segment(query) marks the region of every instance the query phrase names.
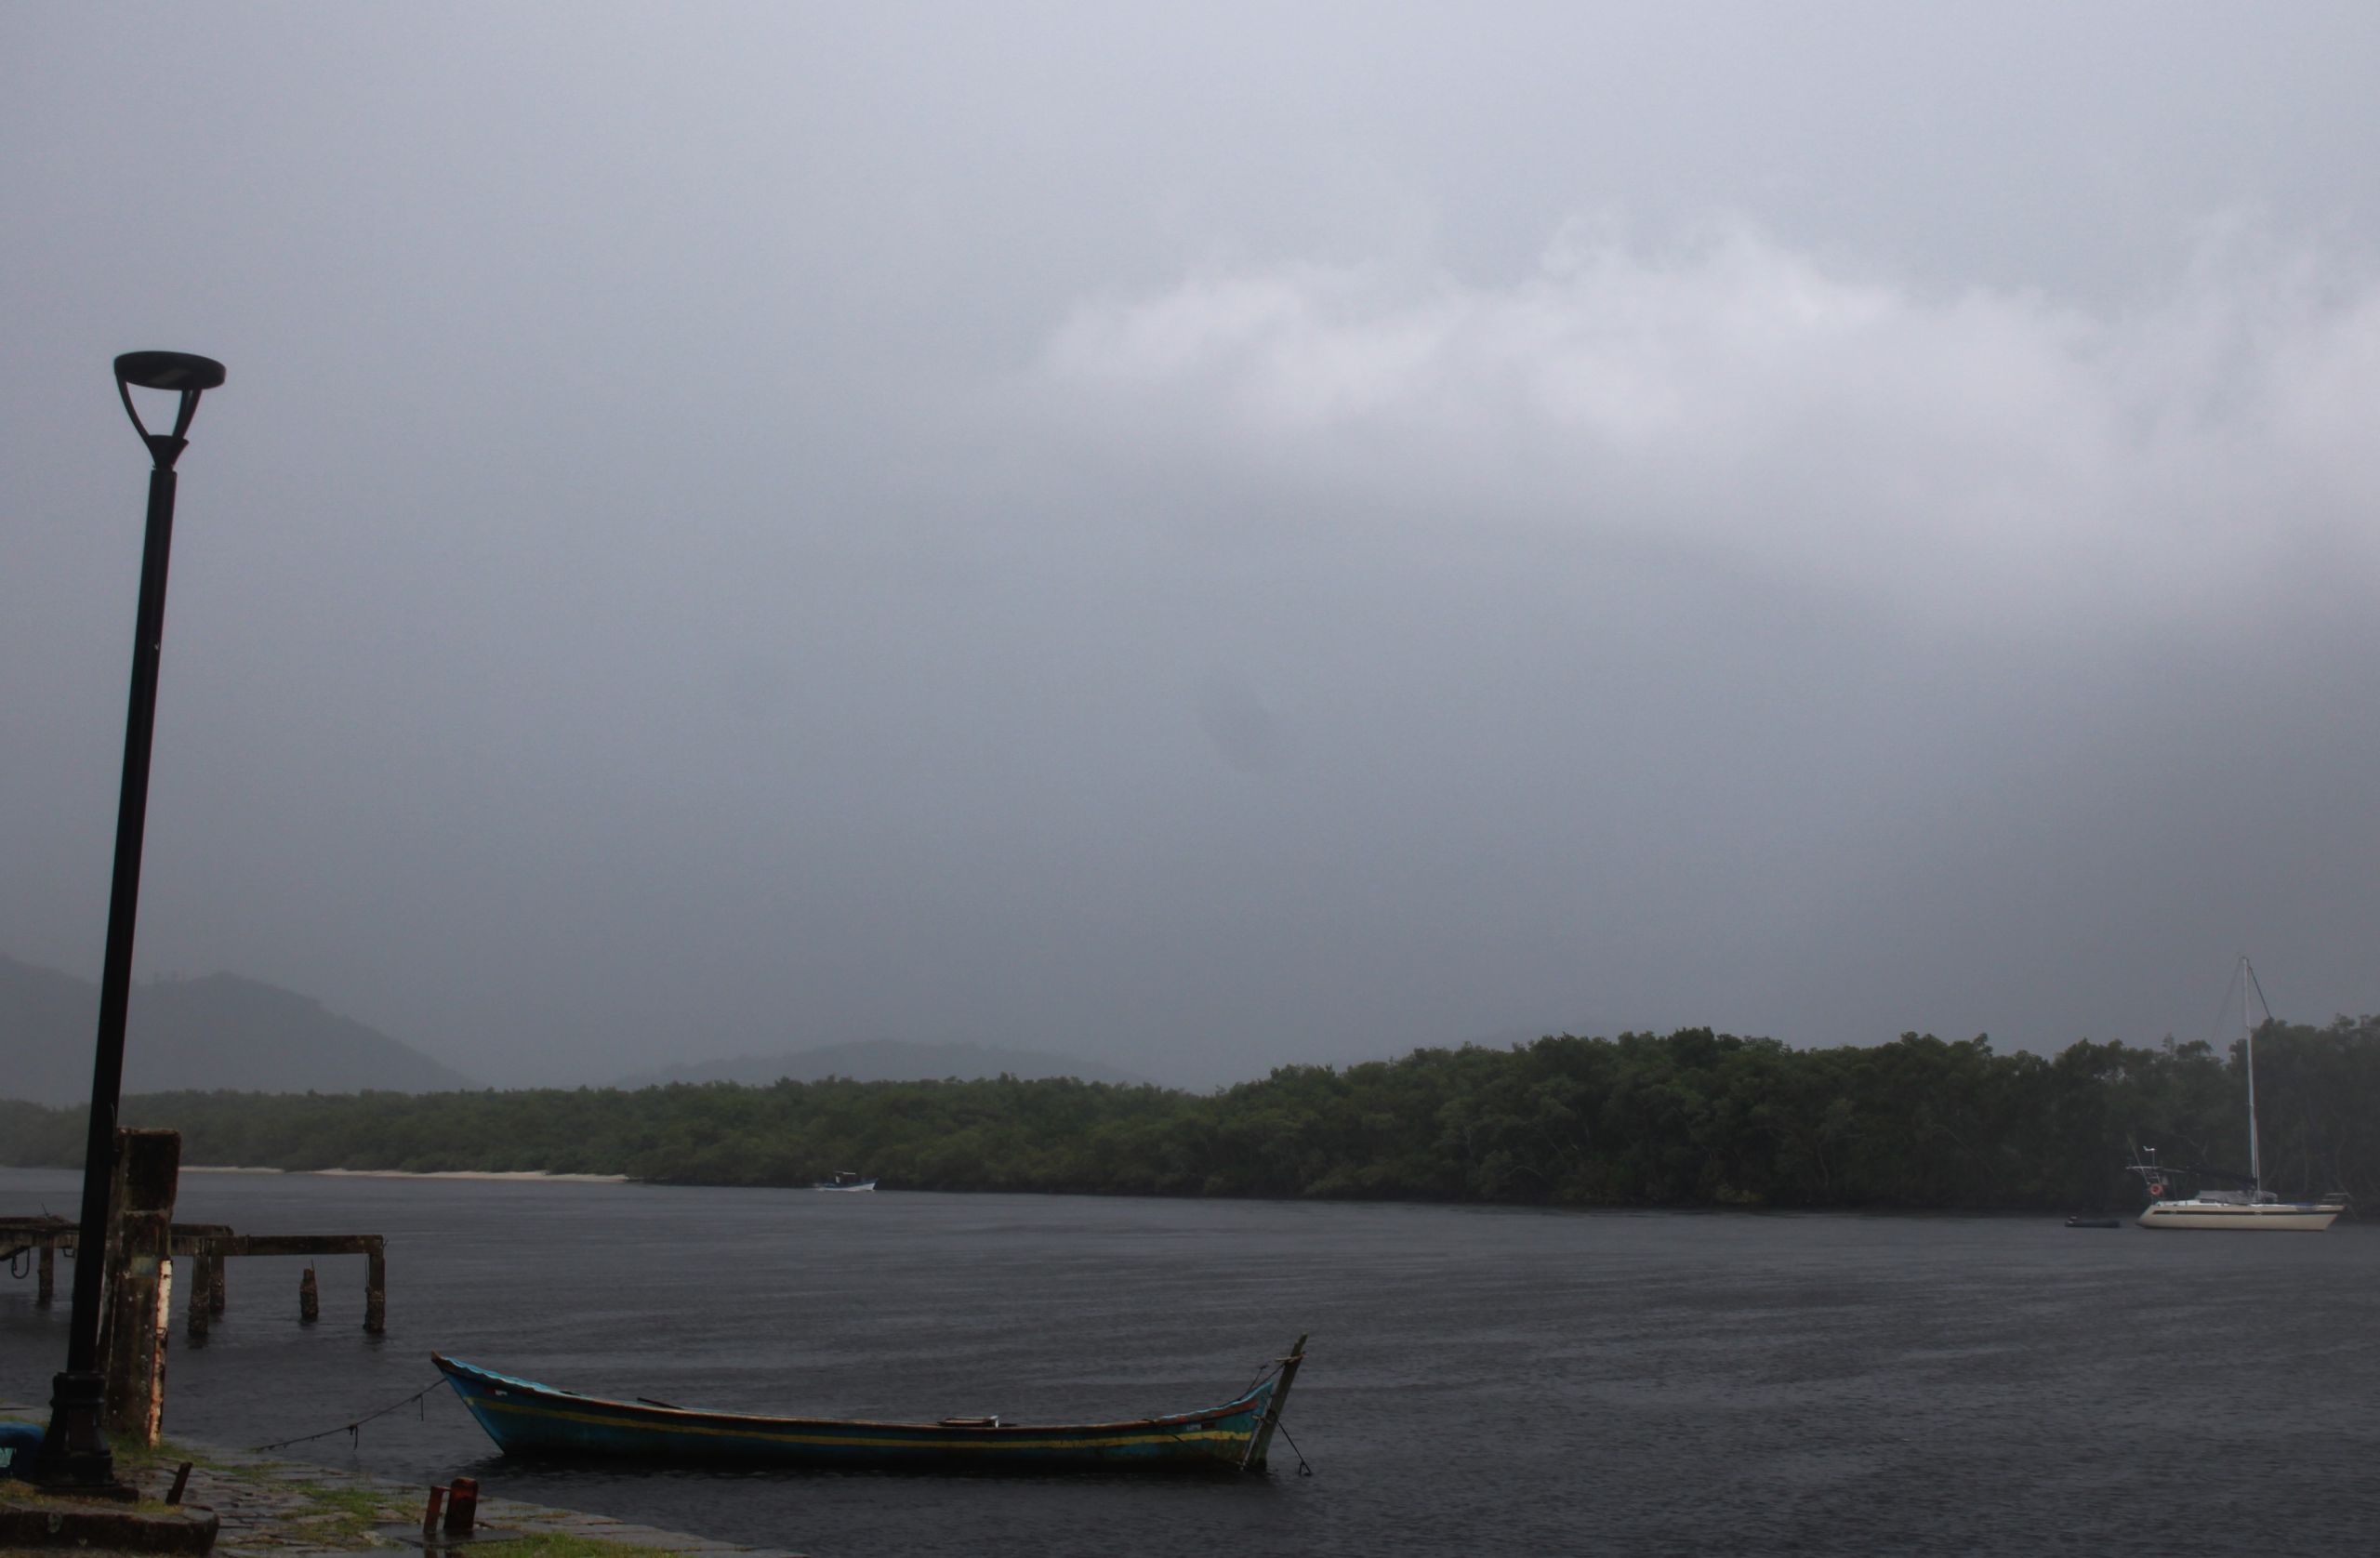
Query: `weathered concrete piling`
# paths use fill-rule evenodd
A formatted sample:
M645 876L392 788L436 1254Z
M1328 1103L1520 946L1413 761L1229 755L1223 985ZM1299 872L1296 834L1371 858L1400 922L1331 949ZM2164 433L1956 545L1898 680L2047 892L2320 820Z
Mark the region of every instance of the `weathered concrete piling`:
M118 1131L102 1357L108 1423L144 1445L154 1446L160 1433L172 1274L172 1215L178 1183L180 1138L177 1131L126 1129Z

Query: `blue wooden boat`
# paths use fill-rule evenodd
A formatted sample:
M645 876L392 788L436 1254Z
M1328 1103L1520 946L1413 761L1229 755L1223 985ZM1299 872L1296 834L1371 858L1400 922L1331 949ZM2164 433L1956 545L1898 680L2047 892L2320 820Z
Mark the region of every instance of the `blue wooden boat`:
M1265 1471L1268 1448L1303 1354L1304 1337L1249 1390L1222 1406L1166 1417L1075 1425L1012 1424L997 1418L952 1418L932 1422L887 1422L768 1416L684 1408L648 1400L623 1402L562 1390L432 1353L433 1362L501 1450L514 1455L627 1459L649 1464L1032 1472L1051 1471Z

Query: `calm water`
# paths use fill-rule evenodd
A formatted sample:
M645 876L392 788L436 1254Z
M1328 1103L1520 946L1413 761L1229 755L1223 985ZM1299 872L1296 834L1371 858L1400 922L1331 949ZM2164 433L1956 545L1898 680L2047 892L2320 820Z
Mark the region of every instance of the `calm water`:
M735 1408L860 1416L1119 1417L1223 1400L1302 1329L1315 1336L1286 1423L1316 1472L1276 1443L1274 1478L1189 1482L588 1472L506 1464L448 1393L291 1453L425 1484L467 1472L496 1493L836 1558L917 1554L1317 1553L2311 1553L2371 1551L2380 1522L2380 1228L2261 1237L2066 1230L2054 1220L1601 1214L1369 1207L187 1175L179 1215L256 1233L381 1232L390 1236L389 1335L362 1336L361 1258L322 1261L323 1323L296 1324L297 1261L234 1261L228 1313L204 1349L177 1339L169 1367L168 1433L245 1446L337 1425L431 1382L430 1348L584 1391ZM58 1308L36 1312L30 1282L0 1274L0 1400L43 1401L65 1350L64 1263ZM0 1214L75 1208L73 1175L0 1169Z

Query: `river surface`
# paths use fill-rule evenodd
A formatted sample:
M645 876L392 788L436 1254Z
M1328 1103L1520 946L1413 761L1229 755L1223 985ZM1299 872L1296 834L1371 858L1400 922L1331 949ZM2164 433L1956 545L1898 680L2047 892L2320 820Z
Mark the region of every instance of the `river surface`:
M1024 1478L566 1469L504 1462L449 1392L284 1453L426 1485L469 1473L489 1492L830 1558L950 1554L2002 1553L2143 1554L2370 1552L2380 1512L2380 1227L2345 1223L2320 1236L2070 1230L2055 1219L1583 1213L1392 1206L813 1192L186 1173L178 1217L258 1234L380 1232L389 1239L388 1334L363 1336L362 1258L323 1259L321 1323L297 1323L297 1261L233 1261L227 1312L203 1348L176 1332L168 1376L167 1433L245 1447L338 1426L432 1383L430 1349L588 1393L767 1412L899 1418L1109 1419L1187 1409L1226 1400L1303 1330L1314 1335L1268 1479ZM64 1357L69 1263L53 1310L35 1309L33 1282L0 1272L0 1402L42 1403ZM75 1175L0 1168L0 1214L75 1213Z

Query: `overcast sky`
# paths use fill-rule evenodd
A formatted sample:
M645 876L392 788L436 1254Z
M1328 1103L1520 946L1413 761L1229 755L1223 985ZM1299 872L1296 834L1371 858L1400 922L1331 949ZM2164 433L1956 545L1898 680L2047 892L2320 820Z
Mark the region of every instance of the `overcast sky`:
M2211 1036L2235 956L2249 951L2283 1017L2380 1010L2380 7L2193 5L594 7L0 7L0 952L95 977L100 957L146 468L108 376L118 350L191 350L227 363L183 456L139 947L144 975L230 970L291 986L492 1082L562 1081L874 1035L1055 1049L1190 1086L1489 1036L1709 1024L1810 1045L1987 1032L2005 1047Z

